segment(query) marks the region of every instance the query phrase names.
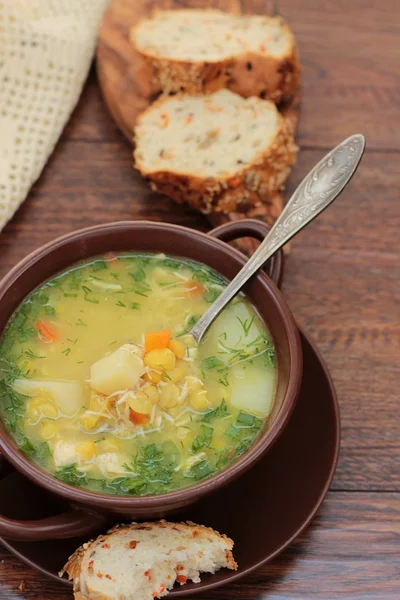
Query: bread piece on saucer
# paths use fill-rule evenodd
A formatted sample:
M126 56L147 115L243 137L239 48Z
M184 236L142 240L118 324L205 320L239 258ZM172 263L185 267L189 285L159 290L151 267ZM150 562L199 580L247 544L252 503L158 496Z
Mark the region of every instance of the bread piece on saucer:
M134 523L124 526L116 526L107 533L77 549L60 573L61 577L65 571L73 582L75 600L116 600L122 598L126 600L150 600L167 595L176 582L182 585L188 581L199 582L201 572L214 573L223 567L234 570L238 568L232 554L233 541L210 528L190 522L184 523L171 523L163 520L156 522Z
M152 17L141 21L130 31L130 38L134 46L152 67L155 85L166 93L186 92L191 94L210 93L222 88L228 88L244 97L257 96L279 103L292 97L299 83L299 63L293 34L281 18L258 15L239 15L211 9L184 9L178 10L155 11Z
M204 213L218 212L229 213L234 211L241 212L265 204L271 204L271 200L283 186L290 172L290 167L295 161L297 148L294 142L293 132L272 102L255 98L246 99L228 90L221 90L211 95L192 96L188 95L162 96L139 117L135 132L135 164L140 173L151 181L152 188L166 194L179 203L185 202Z

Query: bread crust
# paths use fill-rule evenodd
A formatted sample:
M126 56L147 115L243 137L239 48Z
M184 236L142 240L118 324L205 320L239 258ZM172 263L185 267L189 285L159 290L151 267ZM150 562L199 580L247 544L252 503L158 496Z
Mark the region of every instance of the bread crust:
M167 94L182 92L193 95L202 93L207 94L226 88L244 97L258 96L264 99L268 99L277 104L291 99L296 92L300 79L300 64L293 34L290 29L280 17L274 17L284 31L289 41L290 51L281 56L276 57L260 52L247 52L241 55L226 58L220 61L189 61L172 58L163 58L140 48L136 43L135 32L140 23L133 27L130 33L130 39L136 49L151 67L153 84Z
M245 212L252 208L267 205L271 207L271 216L276 218L280 214L282 207L276 205L277 194L283 187L289 175L291 165L295 162L297 151L292 129L282 116L278 114L279 125L273 141L267 149L258 153L252 163L240 168L234 173L221 178L203 178L195 175L181 174L166 170L147 173L141 162L139 154L135 149L134 155L136 167L142 175L149 180L152 189L170 197L178 203L186 203L205 214L216 213ZM156 101L142 116L155 108L159 103L164 101L165 97Z
M110 534L122 534L128 529L131 531L147 529L152 530L170 528L181 530L199 531L199 532L226 540L231 549L225 549L225 554L228 568L232 570L237 570L238 566L233 556L232 551L234 543L229 537L203 525L198 525L190 521L175 523L171 523L164 520L154 522L132 523L128 525L117 525L112 528L105 534L84 544L71 555L63 569L59 573L60 578L66 573L69 579L73 581L74 596L75 600L91 600L89 591L83 592L81 586L82 563L88 552L92 552L97 545L106 542ZM110 597L106 596L96 593L96 600L114 600Z

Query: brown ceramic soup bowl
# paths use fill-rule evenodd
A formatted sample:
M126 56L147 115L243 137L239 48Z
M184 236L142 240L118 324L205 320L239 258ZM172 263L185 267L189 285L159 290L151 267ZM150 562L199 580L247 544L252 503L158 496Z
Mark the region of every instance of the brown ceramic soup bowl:
M271 279L279 279L282 257L278 253L269 263L267 268L270 278L262 271L249 282L244 290L271 332L276 350L278 374L278 382L275 402L272 414L253 445L234 462L208 479L186 488L154 496L134 497L107 495L71 486L62 482L32 462L18 447L4 423L0 420L0 451L9 463L34 482L65 500L65 512L36 521L17 521L0 516L0 537L27 541L72 537L89 534L117 520L126 520L164 517L227 484L249 468L270 449L287 423L295 404L302 378L302 356L299 336L296 325L284 298ZM58 239L33 252L12 269L0 283L0 337L13 313L26 296L47 280L75 263L106 252L121 251L160 252L205 263L230 280L240 270L246 259L242 254L223 242L249 235L262 240L267 231L266 226L257 221L245 220L224 225L207 234L179 226L145 221L111 223L81 230Z

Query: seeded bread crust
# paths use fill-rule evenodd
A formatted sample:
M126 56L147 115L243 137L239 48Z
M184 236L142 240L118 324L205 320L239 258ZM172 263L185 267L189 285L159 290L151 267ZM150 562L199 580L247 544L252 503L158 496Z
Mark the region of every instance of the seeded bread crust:
M275 220L282 210L281 197L278 193L283 187L289 175L291 166L296 160L297 148L291 127L280 114L279 125L274 140L267 149L258 153L252 163L238 169L235 174L220 179L214 178L204 178L168 171L162 171L147 173L137 152L134 152L135 165L142 175L150 181L151 188L172 198L178 203L186 203L205 214L216 213L246 212L250 209L264 205L270 207L269 213ZM139 123L142 118L158 104L167 101L164 97L157 100L139 119Z
M189 532L209 536L210 542L214 539L222 539L226 541L228 547L225 551L226 561L226 567L233 570L237 570L238 566L232 554L233 541L225 535L205 526L196 524L190 521L179 523L171 523L164 520L156 522L133 523L129 525L118 525L109 530L106 534L99 537L84 544L73 553L64 567L59 573L60 578L66 573L73 582L74 596L75 600L93 600L90 590L82 591L81 588L82 563L89 553L92 554L95 549L109 541L109 536L116 533L123 535L127 529L131 531L148 529L154 532L160 529L164 529L168 528L176 531ZM115 596L103 595L96 591L95 595L97 600L116 600ZM160 595L164 595L168 592L166 590Z
M153 82L156 88L168 94L182 92L194 95L202 93L207 94L226 88L244 97L258 96L278 104L291 99L294 95L299 85L300 77L300 64L293 34L290 29L280 17L274 17L270 20L277 22L290 42L290 51L282 56L276 57L259 52L247 52L241 56L232 57L216 62L178 60L174 58L164 58L148 52L137 45L135 32L141 21L134 26L130 33L130 40L136 49L151 67Z

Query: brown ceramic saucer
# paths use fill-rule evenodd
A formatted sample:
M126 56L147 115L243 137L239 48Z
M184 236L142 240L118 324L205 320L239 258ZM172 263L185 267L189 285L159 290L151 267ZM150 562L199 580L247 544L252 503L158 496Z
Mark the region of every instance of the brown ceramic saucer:
M327 368L317 349L306 335L301 332L304 361L304 372L301 390L295 409L289 423L271 450L251 469L230 485L176 515L176 520L189 520L210 526L232 537L235 542L234 553L240 569L236 572L224 570L213 576L203 576L201 583L186 585L171 592L171 596L185 596L195 592L208 590L239 578L272 559L285 549L310 522L323 500L333 477L339 452L340 432L339 408L334 388ZM62 507L61 502L14 471L0 480L0 512L10 517L20 519L36 519L58 513ZM24 542L6 541L0 538L1 542L22 561L66 585L70 585L69 581L59 579L57 573L74 550L87 539L79 538L40 542Z

